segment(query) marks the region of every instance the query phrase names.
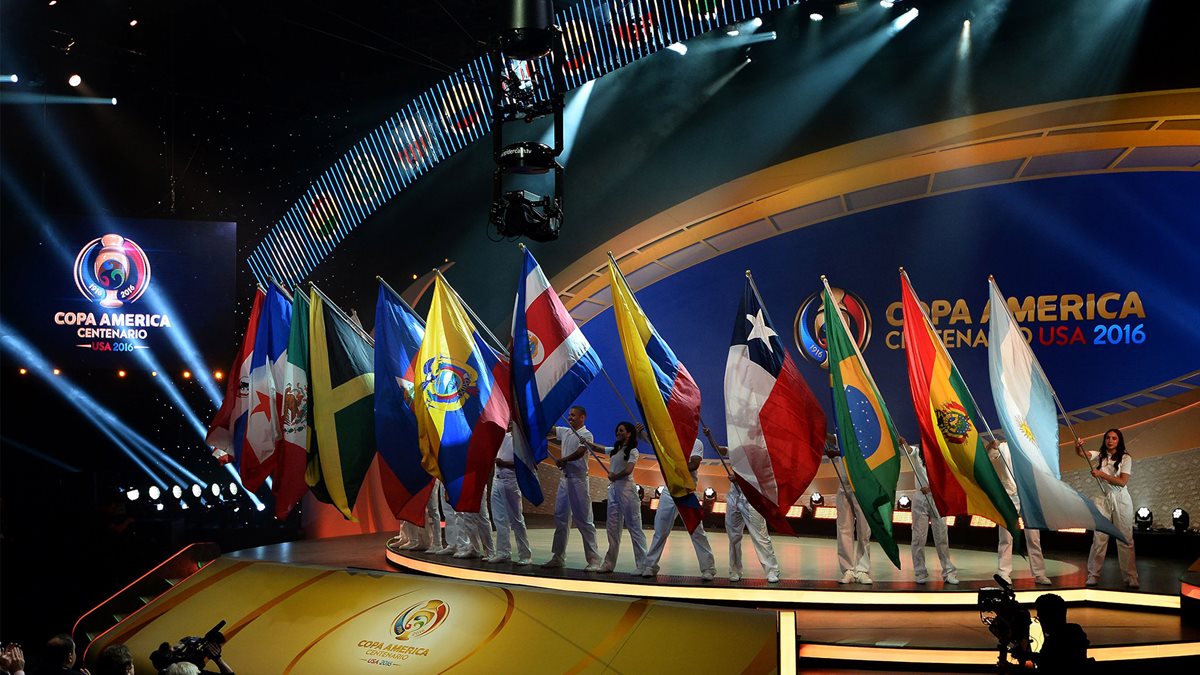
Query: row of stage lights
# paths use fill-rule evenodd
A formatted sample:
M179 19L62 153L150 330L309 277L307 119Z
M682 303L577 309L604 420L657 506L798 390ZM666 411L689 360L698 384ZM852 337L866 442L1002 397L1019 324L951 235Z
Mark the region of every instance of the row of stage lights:
M180 505L180 509L187 511L190 507L186 498L189 493L192 499L209 508L228 499L236 499L243 489L235 482L230 482L226 487L219 483L210 483L207 490L199 484L192 484L189 490L178 484L172 486L169 491L170 497ZM166 507L164 503L165 491L157 485L150 485L145 491L145 495L139 487L131 487L123 491L128 502L136 503L150 503L156 511L164 511ZM254 506L258 511L262 511L266 508L264 503L259 502ZM209 494L214 500L208 500Z
M184 370L179 374L183 379L188 380L193 379L193 373L189 370ZM124 369L119 369L114 372L118 378L124 378L128 376L128 371ZM212 373L214 379L220 381L224 379L224 372L219 370ZM25 367L20 367L17 372L23 376L29 374L30 370ZM62 375L62 370L58 368L53 368L51 372L56 376ZM158 377L158 371L150 371L150 377Z
M814 518L820 520L832 520L836 518L837 507L825 504L825 495L815 490L809 496L808 503ZM912 497L902 494L897 500L893 516L893 523L908 524L912 523ZM707 512L721 514L726 512L725 501L717 502L718 495L714 488L709 487L704 489L702 503ZM1182 533L1188 531L1190 524L1190 516L1185 509L1178 507L1172 510L1172 524L1175 532ZM1135 512L1135 523L1138 531L1149 531L1153 523L1153 515L1150 508L1142 506ZM981 516L970 516L969 527L988 528L997 527L996 523ZM665 487L659 487L654 490L650 505L651 510L656 510ZM806 511L803 506L793 505L787 513L787 518L800 518ZM637 489L639 500L645 500L645 488L638 484ZM954 516L948 516L944 519L947 526L953 526L958 518ZM1084 533L1086 529L1072 528L1058 531L1076 533ZM1023 521L1019 521L1019 527L1024 528Z

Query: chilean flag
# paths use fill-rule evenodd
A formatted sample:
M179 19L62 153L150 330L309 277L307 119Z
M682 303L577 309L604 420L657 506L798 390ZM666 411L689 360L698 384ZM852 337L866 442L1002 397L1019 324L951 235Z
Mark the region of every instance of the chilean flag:
M243 451L238 458L241 478L247 489L255 492L271 473L278 459L275 454L277 443L284 437L280 417L284 392L277 382L282 384L290 334L292 309L290 300L276 284L271 283L264 300L254 341L254 350L250 359L248 414Z
M250 387L250 366L262 305L265 298L264 292L260 287L255 294L246 330L241 347L229 372L226 394L219 409L210 424L205 443L214 449L213 454L221 464L229 463L241 449L245 435Z
M787 512L814 478L819 467L825 438L826 420L820 405L799 374L790 355L785 351L748 277L735 321L725 372L724 384L729 460L734 472L734 478L750 504L774 526L784 532L795 533L786 520Z
M522 247L525 255L522 275L518 287L512 327L512 378L516 418L529 441L528 446L521 443L514 444L516 475L523 494L534 505L542 504L543 497L537 477L536 465L548 457L547 436L550 430L601 370L602 364L597 354L569 314L531 253Z

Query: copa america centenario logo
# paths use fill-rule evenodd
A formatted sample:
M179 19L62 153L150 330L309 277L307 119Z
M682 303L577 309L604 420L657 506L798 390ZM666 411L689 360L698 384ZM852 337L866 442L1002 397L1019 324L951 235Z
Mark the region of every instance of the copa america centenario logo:
M151 278L150 262L142 248L136 243L117 234L106 234L87 243L79 252L74 263L74 278L79 291L90 300L106 308L115 309L139 299L147 289Z
M393 622L393 631L397 641L409 641L417 639L431 632L446 621L450 612L450 606L446 602L436 599L426 601L415 604L402 611Z
M825 330L826 320L822 292L818 291L812 294L802 303L794 321L794 337L797 348L805 357L824 368L828 369L828 345ZM866 305L860 296L850 291L835 287L830 289L832 297L846 321L851 336L861 350L865 350L870 340L872 332L872 320Z

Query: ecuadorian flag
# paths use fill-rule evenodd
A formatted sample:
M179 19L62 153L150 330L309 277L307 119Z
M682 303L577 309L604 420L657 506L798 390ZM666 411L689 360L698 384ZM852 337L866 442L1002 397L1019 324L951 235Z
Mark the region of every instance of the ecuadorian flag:
M459 512L478 513L484 490L493 472L493 464L510 420L508 367L481 338L456 293L439 273L436 279L433 297L426 323L425 332L414 366L413 410L416 416L422 465L429 474L441 480L447 489L449 503Z
M634 392L668 489L690 533L701 522L702 512L688 467L690 452L698 433L701 402L700 392L692 377L667 344L656 332L632 293L615 261L610 257L609 267L615 320Z
M921 433L931 490L938 510L943 515L969 514L980 515L1003 525L1020 541L1017 512L993 467L978 429L979 414L966 385L922 309L905 272L901 269L904 347L908 365L911 394Z
M844 463L855 497L861 506L873 535L898 570L901 566L898 549L891 526L892 513L899 473L898 437L889 413L858 349L850 334L839 306L834 300L828 282L824 282L823 300L833 406Z

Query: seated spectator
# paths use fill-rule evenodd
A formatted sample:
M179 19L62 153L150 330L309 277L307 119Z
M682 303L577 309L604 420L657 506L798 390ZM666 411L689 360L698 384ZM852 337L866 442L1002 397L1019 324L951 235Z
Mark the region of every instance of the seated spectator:
M86 675L86 671L81 671L75 668L77 656L74 642L71 636L67 634L59 634L50 639L45 646L43 663L41 667L35 671L33 675Z
M1042 646L1036 660L1038 670L1058 673L1073 672L1077 673L1086 668L1091 661L1086 655L1090 642L1080 625L1066 622L1067 607L1064 600L1056 594L1044 594L1035 600L1038 621L1042 628L1044 636Z
M134 675L134 667L130 650L124 645L117 644L106 647L97 658L94 675Z
M179 662L174 664L173 664L164 670L162 675L199 675L201 671L199 669L196 665L189 662Z

